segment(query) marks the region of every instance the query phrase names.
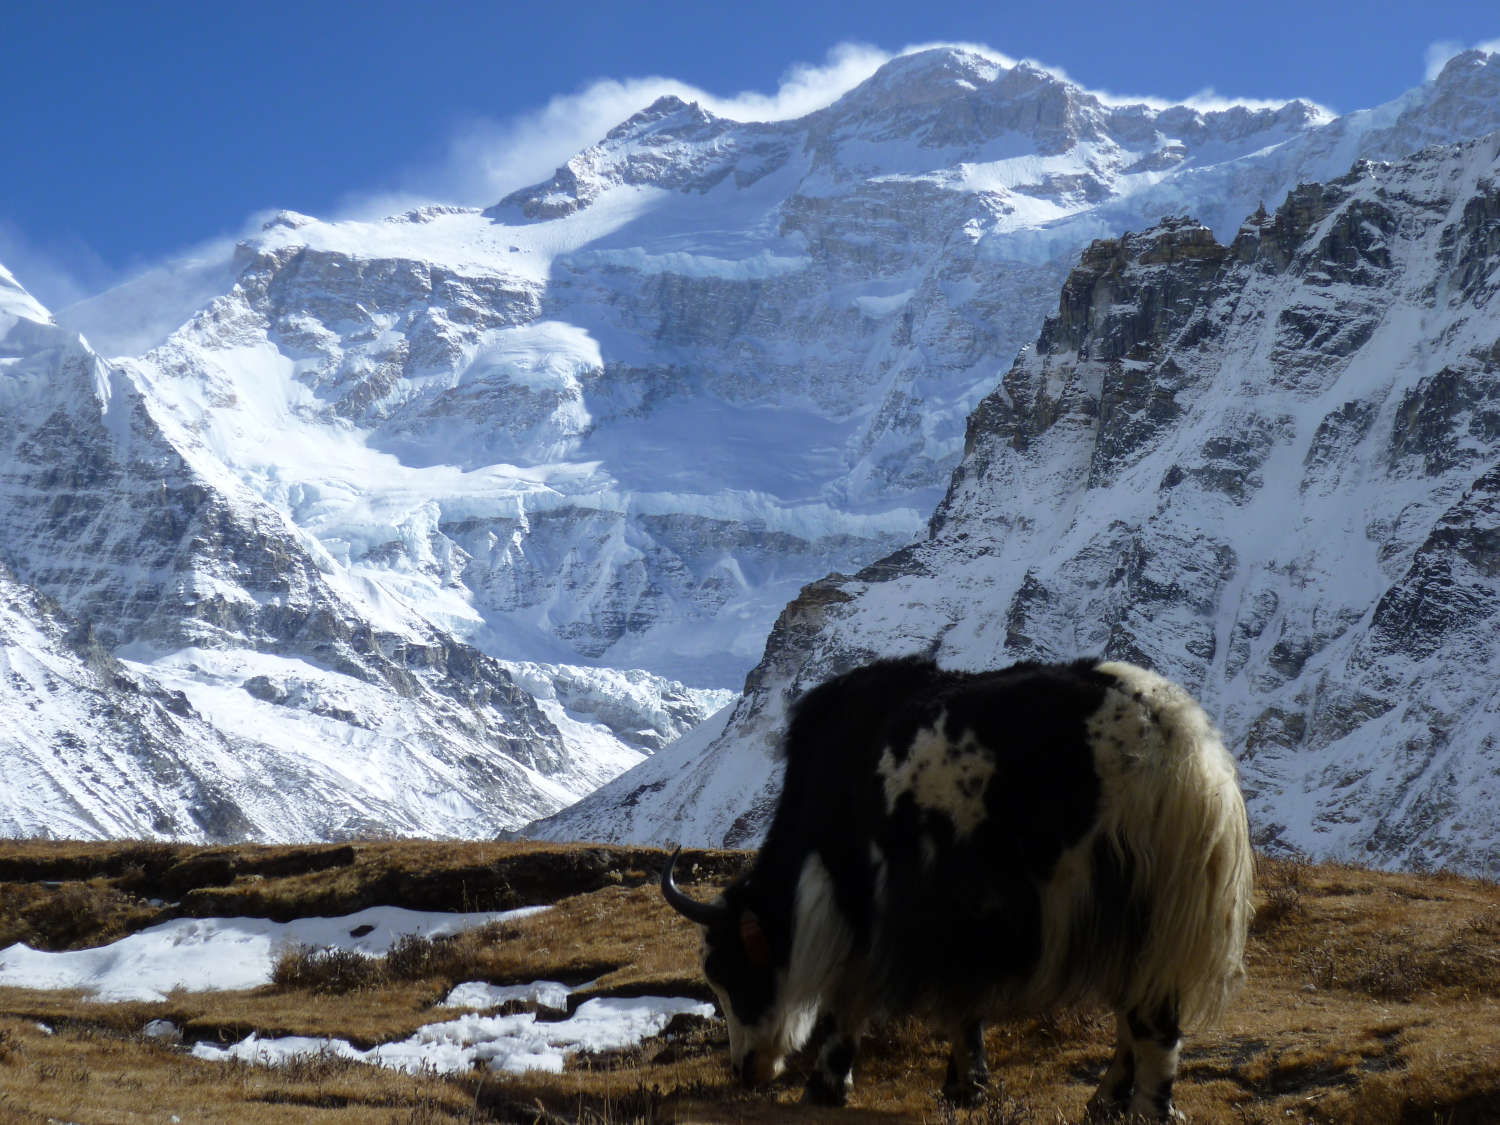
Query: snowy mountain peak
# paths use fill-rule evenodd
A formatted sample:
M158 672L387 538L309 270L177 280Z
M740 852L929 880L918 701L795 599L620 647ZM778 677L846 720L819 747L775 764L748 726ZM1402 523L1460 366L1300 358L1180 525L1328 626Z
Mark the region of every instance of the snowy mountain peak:
M43 404L51 403L66 412L98 406L107 412L117 378L98 358L79 334L57 324L52 314L25 289L4 266L0 264L0 417L0 441L9 427ZM0 564L5 560L5 544L0 540ZM118 425L111 430L118 437ZM113 420L119 422L118 411Z
M1403 123L1415 133L1424 134L1423 144L1443 143L1442 134L1458 122L1493 113L1495 105L1500 104L1500 54L1471 49L1454 56L1431 83L1422 88L1422 105L1410 108L1403 116Z
M311 216L288 209L282 209L261 225L261 232L267 232L283 229L296 231L316 224L320 221Z
M2 341L18 321L25 320L46 325L54 324L52 314L24 288L4 265L0 263L0 341Z
M588 206L613 186L646 186L696 193L707 192L736 172L735 183L745 186L785 163L790 153L789 138L796 129L781 123L738 123L711 114L696 103L667 94L610 131L603 140L575 155L546 182L513 192L485 213L500 221L547 221L566 217Z
M1197 144L1208 139L1227 141L1258 134L1289 134L1329 121L1326 110L1297 99L1280 105L1234 104L1212 109L1133 102L1096 94L1029 60L1009 65L973 52L955 48L937 48L897 57L830 107L811 116L828 122L824 130L882 129L933 148L972 146L994 141L1009 133L1030 137L1044 154L1065 153L1083 141L1134 148L1159 134Z
M1500 67L1500 54L1473 48L1454 55L1443 67L1434 81L1436 85L1467 84L1480 78L1482 74L1490 81L1498 80L1495 73Z
M638 140L650 135L675 137L721 120L705 110L696 101L690 102L671 94L661 96L644 109L630 117L609 131L604 143Z
M851 107L899 97L914 104L946 100L982 85L989 86L1007 69L1004 64L976 52L956 47L937 47L899 55L880 66L873 75L844 95L839 101Z

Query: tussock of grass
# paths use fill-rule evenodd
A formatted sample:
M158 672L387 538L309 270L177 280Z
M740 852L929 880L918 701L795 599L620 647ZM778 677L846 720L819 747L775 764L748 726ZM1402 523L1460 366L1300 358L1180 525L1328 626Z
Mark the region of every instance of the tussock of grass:
M319 995L338 995L388 986L401 982L434 982L449 987L461 981L482 979L492 975L496 952L505 941L520 938L522 931L514 926L491 924L459 933L430 937L414 934L400 935L385 956L373 957L342 949L293 945L283 950L272 969L271 988L279 990L304 990Z
M862 1046L851 1107L835 1114L799 1103L812 1056L791 1059L787 1074L767 1091L741 1091L728 1079L723 1022L683 1017L637 1048L572 1058L563 1075L405 1075L323 1055L278 1068L203 1063L140 1034L147 1019L176 1021L188 1041L232 1042L247 1034L335 1036L366 1048L454 1014L435 1005L462 979L512 983L548 978L583 986L571 1003L602 994L708 994L697 969L697 931L665 907L653 883L664 853L644 849L399 842L316 848L191 849L162 845L1 845L0 934L34 933L60 947L210 903L282 916L346 912L376 903L457 909L553 902L548 913L452 937L402 939L385 958L355 960L314 950L288 951L271 986L247 992L176 995L164 1004L100 1005L59 993L0 991L0 1122L193 1120L251 1125L304 1121L426 1125L490 1122L821 1122L949 1122L959 1125L1076 1124L1112 1049L1113 1024L1101 1013L1080 1011L995 1025L986 1036L994 1084L989 1101L975 1110L956 1110L938 1098L948 1046L917 1021L902 1020L877 1028ZM1347 1122L1477 1125L1500 1117L1500 887L1446 873L1409 875L1262 857L1249 980L1222 1027L1187 1039L1178 1102L1197 1125ZM707 897L746 860L742 853L685 855L684 880L695 896ZM176 887L178 907L148 905Z
M113 940L158 919L159 909L100 877L84 882L67 882L55 886L44 884L0 884L0 948L23 941L34 948L60 950Z
M384 966L377 960L350 950L333 948L325 949L297 945L284 950L273 967L271 987L283 989L304 989L319 995L340 995L375 987L385 982Z
M1262 898L1253 921L1256 932L1265 932L1299 916L1302 911L1302 888L1309 865L1299 857L1274 857L1263 855L1257 857L1256 879Z

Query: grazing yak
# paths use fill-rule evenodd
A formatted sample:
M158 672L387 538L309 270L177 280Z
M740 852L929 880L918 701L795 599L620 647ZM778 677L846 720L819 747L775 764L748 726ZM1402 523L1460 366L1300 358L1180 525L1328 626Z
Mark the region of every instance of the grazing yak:
M703 929L703 967L728 1023L732 1070L749 1086L772 1080L822 1016L823 1044L805 1093L812 1102L842 1105L850 1088L857 1041L872 1018L915 1013L952 1037L945 1095L962 1104L980 1099L987 1085L983 1020L1039 1012L1078 1002L1103 1002L1115 1012L1117 1047L1090 1106L1092 1112L1169 1119L1182 1025L1212 1021L1243 976L1243 951L1251 908L1252 855L1234 763L1205 714L1182 688L1151 672L1118 662L1028 663L984 673L945 672L925 658L875 661L822 684L795 703L784 743L785 775L781 799L753 867L712 902L693 901L675 884L675 852L660 877L667 903Z

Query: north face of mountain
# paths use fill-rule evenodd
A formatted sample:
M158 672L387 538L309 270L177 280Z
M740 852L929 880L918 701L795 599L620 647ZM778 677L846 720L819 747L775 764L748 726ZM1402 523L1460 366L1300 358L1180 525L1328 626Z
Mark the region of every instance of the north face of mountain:
M1490 56L1458 56L1435 81L1382 108L1335 119L1306 102L1210 109L1111 102L1030 64L1008 65L971 51L943 47L898 57L834 103L796 120L738 123L671 96L642 109L539 185L516 192L483 213L436 205L374 223L329 223L285 212L226 263L183 265L176 279L104 296L69 319L93 339L139 347L144 316L131 293L161 310L200 292L194 312L129 364L139 383L229 470L366 584L391 591L437 628L504 659L645 669L699 687L736 688L757 659L780 608L817 574L860 569L919 535L962 452L966 419L1036 330L1075 254L1092 239L1190 210L1226 239L1245 214L1303 182L1340 176L1357 156L1396 157L1429 140L1456 140L1500 127Z
M130 673L186 698L205 726L255 761L243 810L277 789L307 794L300 811L244 813L267 838L387 831L483 835L555 809L689 730L751 676L743 715L777 721L764 701L803 665L789 653L846 612L851 587L844 573L867 585L927 566L923 533L940 502L939 536L968 509L964 483L1098 425L1086 486L1124 490L1095 554L1129 550L1116 628L1128 635L1127 595L1189 591L1193 615L1231 596L1250 549L1236 537L1175 524L1175 538L1139 532L1131 474L1183 429L1214 376L1182 345L1156 365L1157 334L1241 263L1235 229L1263 201L1296 200L1258 252L1290 278L1314 226L1345 206L1323 199L1355 161L1500 129L1493 56L1461 55L1433 82L1385 107L1334 119L1307 103L1216 109L1118 103L1034 67L945 48L900 57L831 105L793 121L734 122L670 97L644 108L540 184L481 210L433 205L375 222L328 222L284 211L229 253L169 266L52 319L6 275L0 279L0 556L17 586L49 601ZM1275 317L1283 369L1315 384L1338 346L1354 357L1395 329L1365 271L1399 281L1413 211L1396 196L1333 234L1323 306L1309 294ZM1178 492L1257 498L1284 485L1287 428L1259 405L1160 469ZM1457 355L1451 375L1410 391L1413 432L1397 462L1452 473L1479 440L1452 428L1488 409ZM1012 523L1016 551L1076 508L1061 464L1015 481L1014 508L992 506L976 545ZM1273 585L1239 624L1206 630L1175 608L1210 691L1221 655L1244 649L1247 669L1292 595ZM988 596L1015 598L1014 647L1042 648L1072 580L1035 560L1025 598L993 581ZM898 650L932 643L933 622L981 619L957 593L939 614L917 597L877 607L868 626ZM1353 393L1332 407L1309 466L1334 475L1384 416ZM1068 281L1070 296L1045 348L1078 356L1078 375L1006 373ZM1274 667L1313 669L1316 638L1343 636L1356 603L1334 600L1301 637L1295 619ZM1100 249L1067 281L1085 246L1189 212L1207 225L1156 235L1156 250ZM737 788L706 801L693 823L756 824L736 803L759 783L731 770ZM1450 526L1422 556L1425 575L1469 574ZM1382 557L1400 559L1417 524L1434 513L1382 514ZM1424 587L1389 602L1392 623L1429 606ZM1452 234L1455 261L1486 237L1482 209L1475 228ZM1219 311L1202 317L1203 348L1230 330ZM1106 388L1095 357L1123 347ZM666 783L632 806L647 818Z

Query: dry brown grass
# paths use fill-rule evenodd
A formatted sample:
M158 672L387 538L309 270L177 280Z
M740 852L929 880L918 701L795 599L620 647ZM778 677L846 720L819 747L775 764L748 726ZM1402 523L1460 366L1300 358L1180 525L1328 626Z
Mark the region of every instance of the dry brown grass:
M0 991L0 1123L86 1122L90 1125L145 1122L317 1122L431 1125L465 1122L910 1122L1041 1125L1077 1122L1112 1046L1111 1021L1087 1011L998 1025L987 1036L996 1091L978 1111L958 1111L938 1101L947 1047L910 1020L879 1029L863 1046L851 1108L832 1114L800 1105L805 1058L769 1091L741 1092L728 1081L722 1023L685 1017L636 1049L573 1059L564 1074L411 1076L326 1057L275 1069L201 1062L139 1034L147 1019L170 1018L193 1040L235 1041L246 1034L336 1036L364 1046L404 1037L445 1015L433 1007L458 980L593 982L583 995L708 994L696 969L696 931L666 909L653 885L662 852L542 845L395 842L338 848L187 849L152 845L0 844L0 934L31 934L59 949L181 912L344 913L378 902L456 910L555 902L546 914L448 939L411 940L352 974L316 954L292 954L278 984L247 992L176 995L164 1004L96 1004L70 994ZM1500 1121L1500 887L1447 874L1393 874L1262 858L1258 912L1250 947L1251 979L1221 1028L1188 1039L1178 1100L1191 1120L1206 1125L1336 1122L1466 1125ZM705 897L744 862L743 853L706 853L686 856L690 892Z

